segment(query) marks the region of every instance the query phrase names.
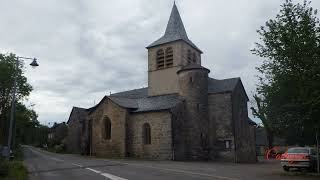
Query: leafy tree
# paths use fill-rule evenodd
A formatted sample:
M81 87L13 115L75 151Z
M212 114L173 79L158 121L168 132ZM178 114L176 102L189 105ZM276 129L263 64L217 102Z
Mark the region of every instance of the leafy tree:
M13 54L0 54L0 144L5 144L6 142L8 132L7 131L9 124L9 115L11 104L11 99L13 91L14 80L14 76L16 76L17 89L16 96L16 101L18 102L25 98L29 95L32 90L31 85L27 82L27 78L23 74L24 69L24 65L22 62L18 62L18 66L16 69L16 56Z
M262 113L258 108L256 114L264 114L268 120L268 124L274 133L287 137L288 143L292 144L299 143L303 144L305 143L309 144L313 143L315 130L320 126L320 31L319 20L317 17L317 11L310 6L310 1L305 1L301 4L295 4L290 0L286 0L277 16L269 21L257 31L260 37L260 42L256 43L256 47L252 50L253 54L257 55L263 58L263 62L261 66L256 68L260 74L257 91L261 100L265 106Z
M16 108L16 117L14 135L14 143L12 144L18 145L19 143L28 144L33 143L36 141L40 141L41 135L39 129L42 127L37 119L38 116L35 111L27 107L21 103L17 103Z
M252 112L254 116L259 118L262 122L264 126L264 128L266 132L268 143L268 147L271 148L273 147L273 141L274 137L273 136L274 134L270 120L267 115L268 114L267 110L268 110L266 105L262 98L255 94L253 97L254 99L254 103L255 103L253 107L251 107Z

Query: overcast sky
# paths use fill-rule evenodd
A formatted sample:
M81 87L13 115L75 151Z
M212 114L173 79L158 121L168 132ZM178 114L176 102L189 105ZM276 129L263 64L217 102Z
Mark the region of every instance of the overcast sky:
M26 68L26 75L34 89L27 102L35 104L34 108L39 115L39 119L41 123L57 122L66 121L73 106L88 108L99 102L104 95L115 92L139 88L147 86L147 51L145 47L160 37L164 33L174 0L50 0L1 0L0 13L0 53L13 52L20 56L35 57L39 59L40 66L36 69ZM211 70L210 76L219 79L240 77L250 98L254 92L257 74L255 67L261 63L261 59L251 54L250 50L258 39L256 31L267 20L275 17L279 10L282 0L229 0L225 1L217 0L177 0L176 2L189 37L204 53L202 57L202 65ZM320 9L320 1L313 1L312 7Z

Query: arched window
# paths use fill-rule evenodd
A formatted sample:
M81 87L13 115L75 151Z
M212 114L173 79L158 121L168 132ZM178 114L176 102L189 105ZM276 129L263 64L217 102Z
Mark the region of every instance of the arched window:
M174 66L173 65L173 49L170 47L168 47L165 52L165 60L166 68Z
M192 58L194 64L195 62L196 64L197 60L196 53L194 51L193 56L193 60Z
M149 124L147 123L146 122L143 126L143 140L144 144L151 144L151 129Z
M192 55L191 50L188 50L187 53L187 64L191 64L192 60Z
M104 120L104 139L111 139L111 122L109 118L107 117L105 117Z
M164 68L164 51L161 49L159 49L156 54L156 61L157 69L161 69Z

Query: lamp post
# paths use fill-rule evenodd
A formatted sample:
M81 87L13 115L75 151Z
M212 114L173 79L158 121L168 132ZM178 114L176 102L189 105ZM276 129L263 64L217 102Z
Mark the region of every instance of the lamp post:
M8 149L6 153L6 158L9 159L10 159L11 150L13 131L14 118L15 112L15 102L16 98L17 82L17 73L19 62L19 60L33 60L30 64L30 66L35 67L39 66L38 62L37 64L37 60L36 58L22 57L18 57L20 56L16 57L15 64L14 80L13 87L13 91L11 104L10 121L9 131L8 140L8 145L7 143Z

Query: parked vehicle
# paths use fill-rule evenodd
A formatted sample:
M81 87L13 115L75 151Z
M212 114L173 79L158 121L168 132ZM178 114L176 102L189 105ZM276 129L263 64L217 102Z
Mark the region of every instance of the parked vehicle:
M316 168L317 160L316 150L314 148L308 147L296 147L292 148L289 148L287 152L284 153L281 157L281 164L283 168L285 171L289 171L291 169L289 168L307 169L312 170Z

